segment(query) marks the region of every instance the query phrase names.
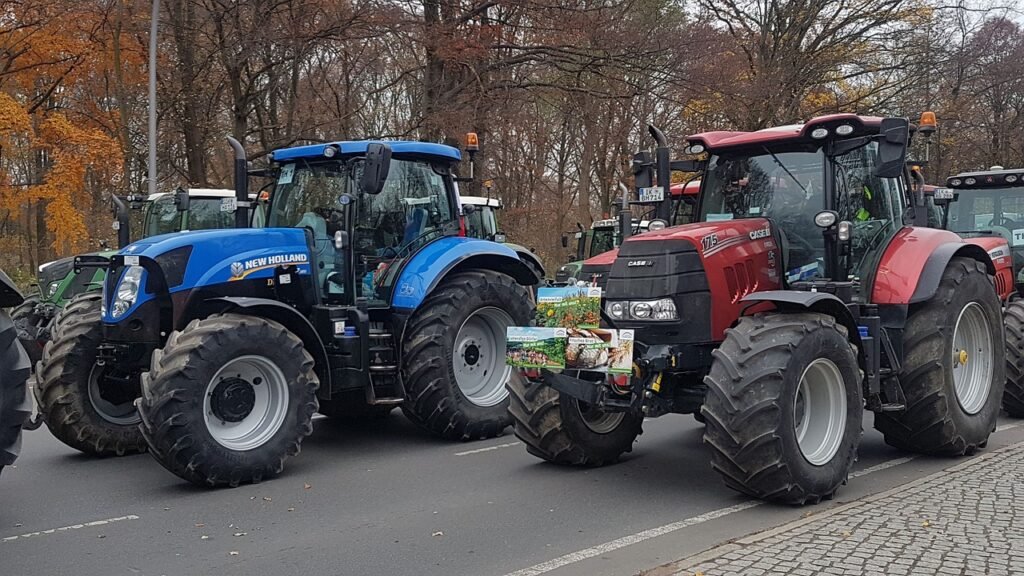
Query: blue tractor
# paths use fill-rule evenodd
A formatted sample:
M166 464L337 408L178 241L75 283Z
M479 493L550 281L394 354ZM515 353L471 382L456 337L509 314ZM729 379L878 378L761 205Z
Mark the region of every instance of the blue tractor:
M452 170L462 157L457 148L433 143L346 141L276 150L272 155L276 177L266 228L201 231L149 238L130 245L110 259L102 303L102 336L95 344L98 363L118 365L122 373L139 374L139 430L151 454L170 471L196 484L215 486L255 482L279 473L311 430L314 412L351 420L379 417L399 406L412 421L444 438L466 440L498 436L510 423L506 382L514 373L504 364L506 327L529 321L532 310L531 287L537 276L503 244L460 236L458 181ZM235 160L239 212L245 211L245 155Z

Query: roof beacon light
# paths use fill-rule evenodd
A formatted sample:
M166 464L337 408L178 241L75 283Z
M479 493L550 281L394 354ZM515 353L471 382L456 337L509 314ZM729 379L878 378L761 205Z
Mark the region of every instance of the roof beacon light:
M934 132L937 127L937 122L935 113L931 111L922 112L919 120L918 131L926 135Z
M836 134L842 136L848 136L854 132L854 127L848 124L844 124L839 126L835 129Z
M828 129L823 127L814 129L811 133L811 138L818 140L823 139L827 137L829 133Z
M468 132L466 135L466 142L465 146L466 150L474 152L479 150L479 139L477 133L473 132Z

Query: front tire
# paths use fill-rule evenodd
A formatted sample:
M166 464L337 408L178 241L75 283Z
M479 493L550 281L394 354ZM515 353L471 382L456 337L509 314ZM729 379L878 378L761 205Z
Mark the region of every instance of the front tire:
M168 470L191 483L212 487L256 483L280 473L288 457L298 454L302 440L312 432L312 417L318 408L316 393L319 383L313 369L314 362L301 340L279 323L259 317L226 314L193 321L180 332L172 332L164 348L153 353L150 372L143 377L142 397L138 404L142 420L141 428L152 455Z
M42 357L43 347L45 343L32 336L40 327L43 317L35 311L40 301L39 296L30 296L20 305L10 310L10 316L13 321L18 337L30 359L33 367Z
M19 455L21 444L21 430L31 413L31 400L26 383L30 373L29 357L18 342L13 322L6 312L0 310L0 473L4 466L11 465Z
M934 297L910 313L904 332L904 351L900 379L906 400L906 410L898 413L877 413L874 426L882 433L887 443L900 449L929 454L955 456L971 453L984 446L995 427L1005 382L1006 362L1002 356L1004 345L1000 301L984 265L972 259L956 257L947 266Z
M832 497L840 485L846 482L860 443L863 408L861 375L854 347L849 342L846 329L832 317L814 313L766 314L741 318L737 326L729 330L721 346L713 352L714 361L705 382L709 388L702 413L706 421L704 440L712 449L711 467L721 475L728 487L761 499L793 504L815 503Z
M515 372L505 362L505 336L507 326L523 326L529 322L533 309L531 292L506 275L490 271L462 272L446 279L423 303L409 321L403 345L403 378L406 390L406 401L401 407L408 418L422 427L444 438L463 440L483 439L500 435L510 424L508 392L505 385Z
M601 412L538 382L531 382L520 375L510 380L508 385L511 395L510 413L513 418L515 435L525 444L529 453L546 461L567 465L593 467L614 463L625 453L631 451L634 441L641 432L643 420L641 416L623 412Z
M1014 300L1007 305L1004 314L1005 337L1006 343L1006 374L1007 378L1002 403L1002 407L1011 417L1024 418L1024 300Z
M60 441L84 453L98 457L120 456L145 451L146 445L138 428L139 418L133 403L140 393L137 375L120 373L114 366L96 366L97 348L101 341L101 294L87 293L75 298L59 313L54 323L53 339L45 346L37 380L37 397L40 412L52 434Z

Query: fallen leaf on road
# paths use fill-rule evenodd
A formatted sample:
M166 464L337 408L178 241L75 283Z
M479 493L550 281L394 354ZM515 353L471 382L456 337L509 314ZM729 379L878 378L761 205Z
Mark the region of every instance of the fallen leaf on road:
M233 536L238 537L244 536L248 534L245 532L237 532L233 534Z
M922 527L926 527L926 528L930 526L930 522L927 520L921 523Z
M308 483L304 483L304 489L306 490L310 490L312 487L312 485Z
M272 498L270 497L263 497L263 500L266 501L272 501Z
M210 536L206 535L202 535L201 538L201 540L206 540L210 539Z
M849 531L842 531L841 534L844 538L849 537L851 536L851 532Z
M238 556L240 553L237 551L230 551L229 554L231 556Z
M444 536L444 535L443 531L435 531L437 532L433 532L432 535L433 537L437 537Z
M205 525L205 523L196 523L194 526L198 528L199 527L204 527Z
M291 507L287 509L288 512L292 512L296 510L295 509L294 507Z
M164 511L168 511L171 509L168 507L164 507L163 509Z
M97 535L97 538L102 539L106 537L104 534L101 534Z
M704 576L704 574L702 571L698 571L694 573L694 576Z

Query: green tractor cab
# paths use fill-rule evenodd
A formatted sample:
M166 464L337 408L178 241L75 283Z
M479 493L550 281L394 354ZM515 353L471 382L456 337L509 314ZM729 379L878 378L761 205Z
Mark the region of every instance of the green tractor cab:
M619 220L614 218L593 221L589 231L583 231L581 226L573 236L576 242L575 259L562 265L555 273L555 284L563 284L572 283L579 278L583 262L593 257L616 248L622 242L622 235L619 230ZM637 234L647 231L649 226L649 221L633 219L633 233ZM562 247L569 247L569 235L563 233L562 240Z
M467 237L496 241L504 244L516 251L522 261L531 268L540 281L544 281L545 271L540 260L533 251L524 246L506 241L506 235L500 230L497 215L503 206L500 200L488 197L472 196L460 196L464 225Z
M224 189L180 188L174 192L164 192L147 196L132 196L114 199L116 219L112 225L119 237L119 243L123 248L130 239L129 208L142 211L142 238L193 230L227 228L233 226L233 213L227 210L234 201L234 191ZM74 268L75 257L68 257L42 264L38 269L37 282L39 292L29 296L11 312L20 340L30 357L33 365L40 360L43 348L51 336L51 325L56 316L72 298L87 292L101 290L105 275L104 268L89 268L76 272ZM261 227L265 219L266 199L261 199L253 215L252 226ZM113 250L106 250L90 254L108 258L117 252ZM249 200L256 200L256 195L251 195Z

